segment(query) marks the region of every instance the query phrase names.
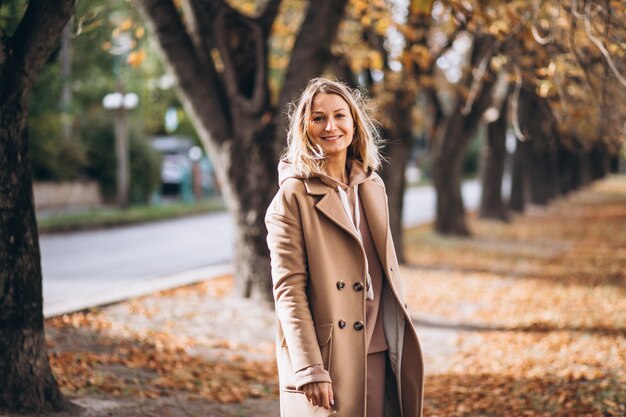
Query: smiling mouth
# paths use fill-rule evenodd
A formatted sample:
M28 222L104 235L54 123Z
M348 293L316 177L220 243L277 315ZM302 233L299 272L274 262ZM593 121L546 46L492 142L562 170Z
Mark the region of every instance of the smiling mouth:
M334 135L336 136L332 136L320 137L324 140L327 141L334 141L343 136L341 135Z

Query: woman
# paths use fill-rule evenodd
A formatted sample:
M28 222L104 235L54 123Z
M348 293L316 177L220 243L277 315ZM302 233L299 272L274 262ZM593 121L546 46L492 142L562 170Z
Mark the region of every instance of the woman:
M403 302L398 265L389 229L387 200L383 182L374 171L380 166L381 158L378 151L379 137L359 94L340 83L320 78L311 80L291 112L287 148L279 167L280 188L266 213L274 293L278 321L277 360L279 369L281 417L331 416L354 417L421 417L423 390L423 365L418 340Z

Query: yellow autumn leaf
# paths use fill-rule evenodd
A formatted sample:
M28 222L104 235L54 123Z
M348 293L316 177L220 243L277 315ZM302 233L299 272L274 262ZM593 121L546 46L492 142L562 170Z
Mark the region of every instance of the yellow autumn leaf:
M489 30L490 33L495 36L499 35L503 33L506 33L508 29L509 28L507 23L503 20L500 19L495 21L490 25Z
M127 17L119 26L120 30L123 31L129 30L132 26L133 22L132 19L128 18Z
M498 55L491 58L490 65L491 69L495 72L499 72L502 67L507 63L507 57L504 55Z
M143 50L134 51L128 54L127 62L131 67L136 68L140 66L144 60L146 55L145 51L142 49Z
M378 70L382 70L383 68L383 59L381 53L378 51L371 50L373 51L369 51L368 56L370 67L370 68Z
M411 10L411 12L416 13L423 13L427 14L431 11L433 4L433 0L411 0L410 6Z
M378 19L374 25L374 29L376 33L380 35L384 35L389 28L391 24L390 20L385 18L385 19Z
M426 46L420 44L416 44L411 47L410 51L413 59L423 70L430 67L432 59L430 51Z
M538 93L540 97L545 98L547 98L550 94L552 90L552 82L548 81L541 81L539 84L539 89Z

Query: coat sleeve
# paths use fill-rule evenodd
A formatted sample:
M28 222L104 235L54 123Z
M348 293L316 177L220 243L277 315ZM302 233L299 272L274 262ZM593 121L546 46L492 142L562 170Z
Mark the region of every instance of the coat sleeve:
M276 311L285 339L291 360L293 371L297 372L314 365L318 365L323 363L306 292L308 276L305 245L301 223L290 216L274 212L268 213L265 220L268 231L267 241L270 250L273 287Z

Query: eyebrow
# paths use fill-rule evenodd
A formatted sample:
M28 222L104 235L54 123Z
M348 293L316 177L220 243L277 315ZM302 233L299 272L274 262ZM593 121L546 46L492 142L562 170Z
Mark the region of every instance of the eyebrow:
M346 111L348 110L344 108L340 108L333 111L333 113L335 113L339 111ZM317 113L324 114L324 112L320 111L314 111L310 114L315 114Z

